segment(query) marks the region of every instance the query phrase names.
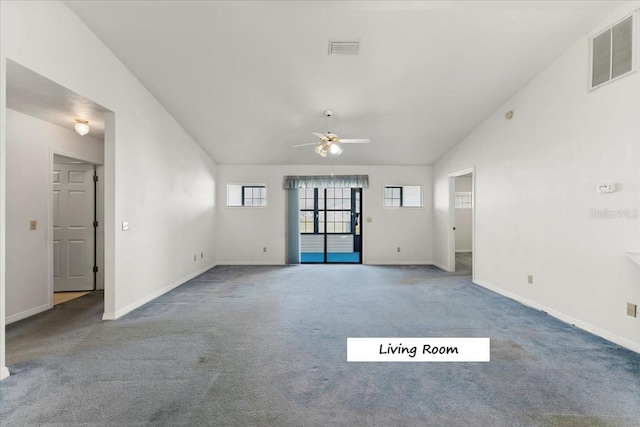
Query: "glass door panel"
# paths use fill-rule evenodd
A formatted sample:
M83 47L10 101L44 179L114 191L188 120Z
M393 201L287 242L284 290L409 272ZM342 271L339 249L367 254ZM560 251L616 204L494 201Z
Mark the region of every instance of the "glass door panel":
M361 263L361 226L360 222L361 200L361 189L342 188L330 189L301 189L299 193L301 246L301 263Z

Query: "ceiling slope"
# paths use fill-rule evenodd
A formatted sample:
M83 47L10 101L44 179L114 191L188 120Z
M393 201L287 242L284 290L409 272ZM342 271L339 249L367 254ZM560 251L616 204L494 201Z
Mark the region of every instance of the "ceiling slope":
M608 1L478 1L418 2L390 1L67 1L65 2L135 75L219 164L319 164L333 161L337 164L432 164L611 11L621 3ZM322 111L333 109L332 131L344 138L370 138L372 143L346 146L343 155L332 160L318 157L312 147L290 148L294 145L316 141L311 132L328 132L328 125ZM328 55L329 40L360 40L359 55Z

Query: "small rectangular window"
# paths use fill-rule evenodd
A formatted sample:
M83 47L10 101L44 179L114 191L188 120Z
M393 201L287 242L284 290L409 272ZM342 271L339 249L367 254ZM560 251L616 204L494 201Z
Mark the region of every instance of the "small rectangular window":
M455 208L458 209L468 209L472 208L472 193L470 192L456 192L455 195Z
M385 202L385 206L392 207L401 207L401 201L402 187L385 187L385 194L384 198Z
M422 186L416 185L390 185L384 187L384 207L423 207L422 196Z
M229 184L227 187L227 206L243 206L247 207L266 206L266 186L262 185L246 184L248 185L238 184Z

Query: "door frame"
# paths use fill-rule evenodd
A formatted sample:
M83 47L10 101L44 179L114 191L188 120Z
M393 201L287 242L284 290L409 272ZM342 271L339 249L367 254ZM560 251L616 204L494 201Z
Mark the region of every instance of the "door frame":
M95 160L79 154L66 152L60 150L50 149L49 158L49 179L47 203L47 217L48 221L47 242L47 257L48 263L47 267L48 273L47 283L48 293L48 304L52 309L53 305L54 283L53 270L53 242L54 238L53 227L53 194L54 186L53 182L54 160L55 155L59 155L78 160L85 163L94 165L96 168L96 173L98 180L95 190L95 215L99 225L95 234L95 260L98 271L95 276L94 286L96 290L105 290L104 271L104 256L105 246L104 241L105 237L104 216L105 197L104 192L104 166Z
M447 271L451 272L455 272L455 188L455 178L461 176L471 173L472 183L471 182L472 194L472 218L471 223L472 255L474 259L476 258L475 237L475 202L476 198L475 171L475 165L467 168L453 172L448 174L449 204L447 231ZM476 262L472 260L472 281L475 281Z

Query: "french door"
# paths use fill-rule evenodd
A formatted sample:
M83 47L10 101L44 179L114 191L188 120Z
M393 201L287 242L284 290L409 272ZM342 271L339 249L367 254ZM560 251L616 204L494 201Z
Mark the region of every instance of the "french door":
M328 188L324 189L299 189L300 229L300 259L302 263L362 263L362 228L361 221L362 199L362 190L358 188Z

